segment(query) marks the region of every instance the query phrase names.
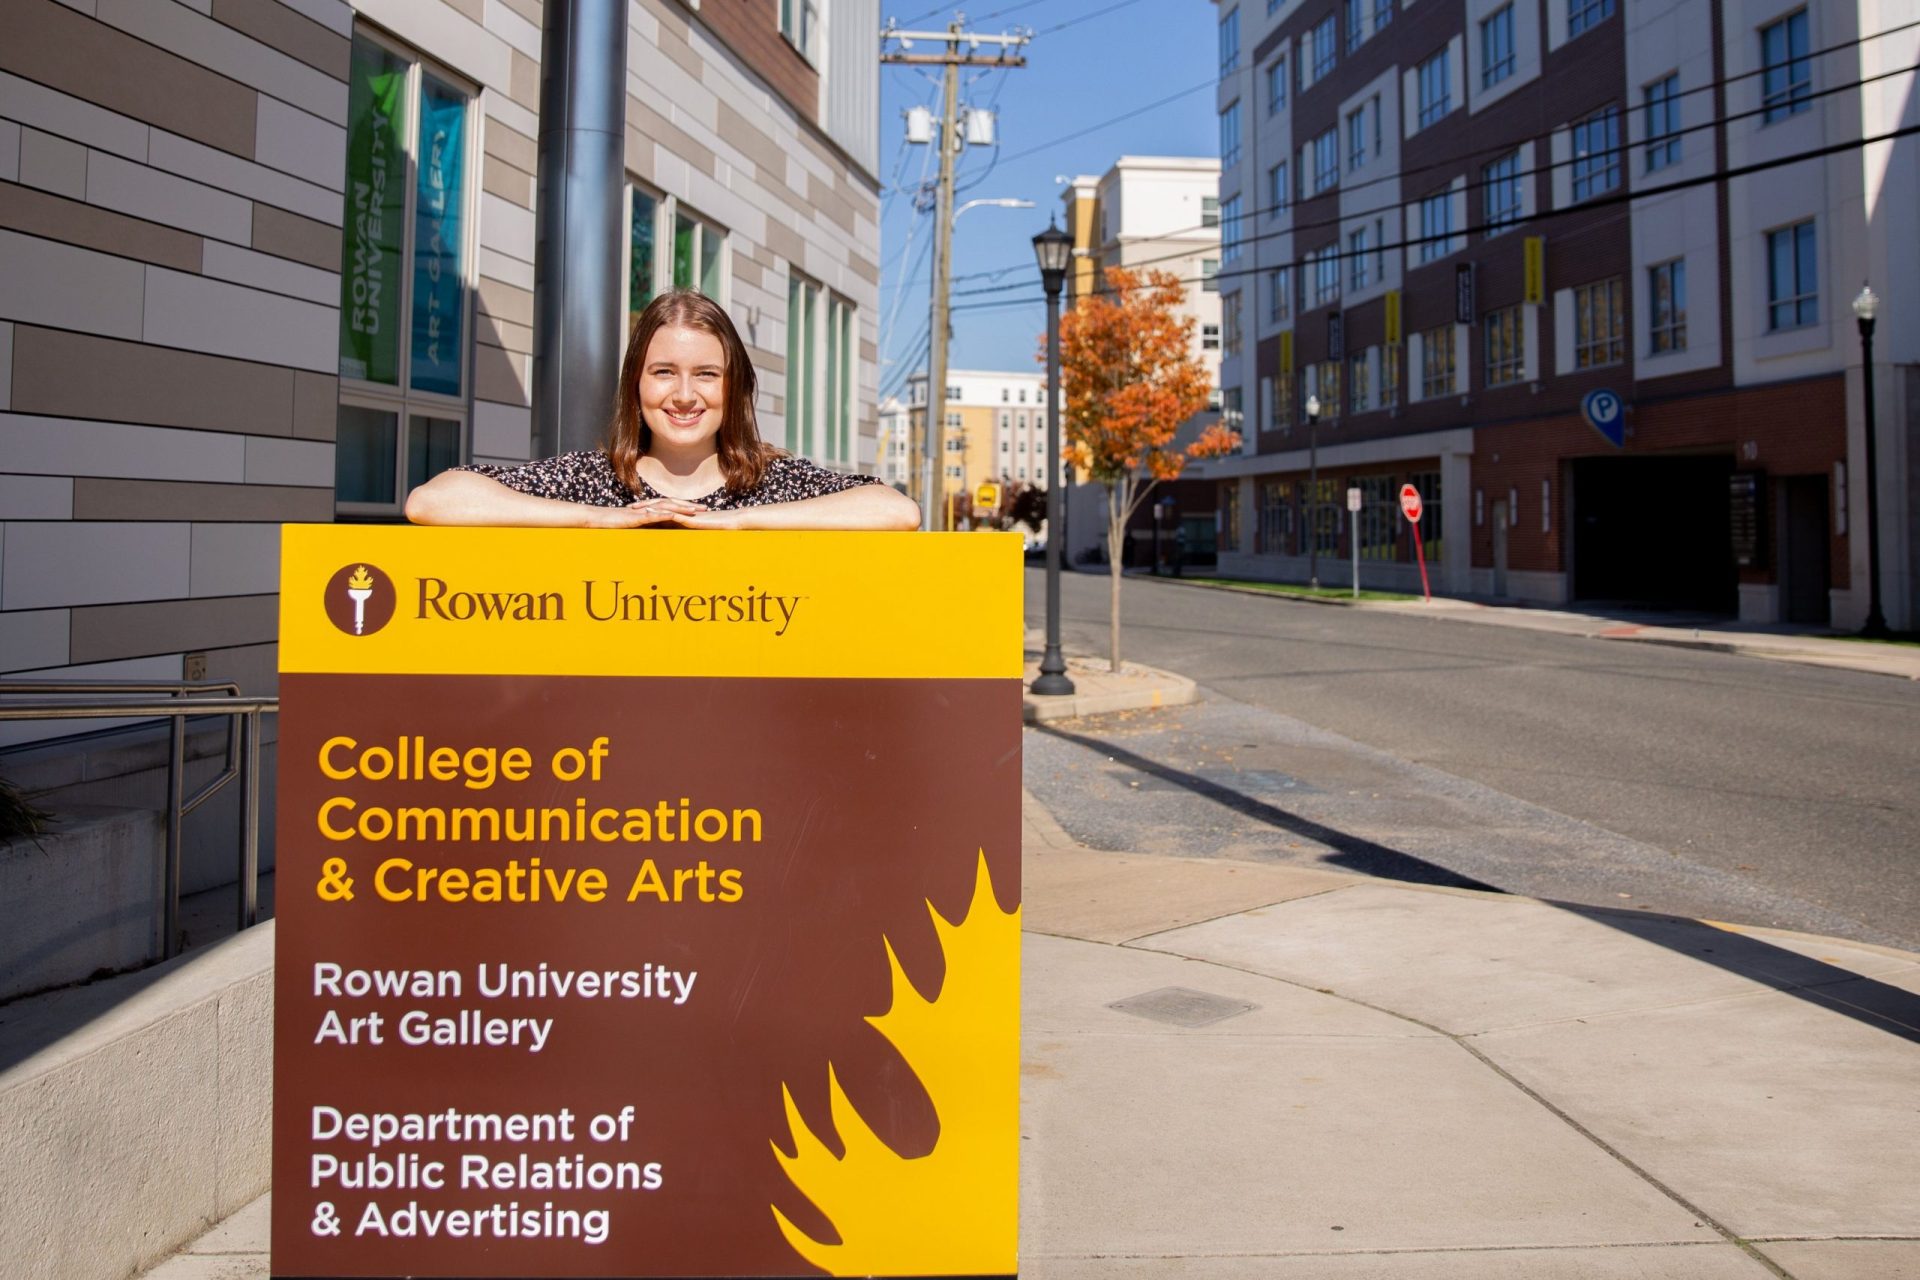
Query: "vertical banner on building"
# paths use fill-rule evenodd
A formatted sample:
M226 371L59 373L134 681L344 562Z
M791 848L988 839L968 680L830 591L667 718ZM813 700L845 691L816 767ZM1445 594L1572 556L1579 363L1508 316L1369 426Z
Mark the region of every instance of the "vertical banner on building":
M467 97L429 76L423 76L419 121L417 188L415 199L414 268L412 299L411 385L415 389L450 395L460 395L464 305L463 270Z
M275 1277L1012 1275L1017 1267L1021 544L1011 535L693 533L289 526L283 536L272 1273Z
M1455 282L1456 322L1462 324L1472 324L1476 318L1476 298L1474 265L1468 263L1456 264Z
M407 64L370 40L355 40L351 53L342 252L343 282L339 350L341 376L389 385L398 383L398 327L406 174L404 136Z
M1384 296L1385 326L1384 341L1389 345L1398 343L1402 341L1401 291L1397 290L1388 290Z
M1540 236L1527 236L1523 242L1523 303L1540 306L1544 301L1544 238Z

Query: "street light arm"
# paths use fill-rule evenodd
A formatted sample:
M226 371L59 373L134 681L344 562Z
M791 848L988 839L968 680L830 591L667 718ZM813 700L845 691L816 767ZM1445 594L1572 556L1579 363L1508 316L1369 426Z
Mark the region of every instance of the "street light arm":
M1008 208L1035 208L1033 201L1015 198L977 198L963 203L953 215L953 222L957 223L959 216L971 208L985 206Z

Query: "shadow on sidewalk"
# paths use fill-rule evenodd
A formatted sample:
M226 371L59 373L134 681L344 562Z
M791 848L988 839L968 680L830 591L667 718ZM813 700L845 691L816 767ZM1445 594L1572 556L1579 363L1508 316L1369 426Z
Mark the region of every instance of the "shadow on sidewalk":
M1920 995L1754 937L1687 918L1551 901L1556 908L1828 1010L1920 1045ZM1219 783L1131 752L1107 739L1073 733L1054 724L1039 723L1028 729L1101 753L1119 763L1279 829L1312 840L1332 850L1324 864L1379 879L1505 893L1500 889L1420 858L1313 821Z

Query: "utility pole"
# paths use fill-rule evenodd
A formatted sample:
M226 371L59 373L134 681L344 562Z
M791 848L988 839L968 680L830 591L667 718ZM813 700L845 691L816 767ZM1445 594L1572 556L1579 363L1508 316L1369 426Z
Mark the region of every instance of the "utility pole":
M882 41L897 41L899 48L881 52L881 63L943 66L943 116L934 124L933 139L940 148L931 293L926 419L921 436L921 482L922 530L938 530L946 524L942 460L945 451L946 381L950 323L949 298L955 157L968 140L959 113L959 72L962 67L1024 67L1025 59L1017 51L1031 37L1027 33L984 35L965 31L965 15L957 13L944 32L901 31L891 26L882 32ZM943 52L912 53L915 40L945 43ZM998 52L982 56L981 45L998 46Z

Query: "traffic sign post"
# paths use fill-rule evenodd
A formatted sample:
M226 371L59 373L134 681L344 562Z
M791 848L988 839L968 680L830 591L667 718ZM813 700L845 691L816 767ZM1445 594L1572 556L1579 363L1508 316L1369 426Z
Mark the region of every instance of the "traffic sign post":
M1349 538L1352 569L1352 595L1355 600L1359 598L1358 565L1358 517L1362 504L1362 490L1357 487L1348 487L1347 492L1347 508L1350 514Z
M1400 492L1401 509L1412 526L1413 536L1425 600L1430 604L1431 598L1430 585L1424 559L1423 541L1418 523L1423 510L1421 495L1412 483L1402 485Z

